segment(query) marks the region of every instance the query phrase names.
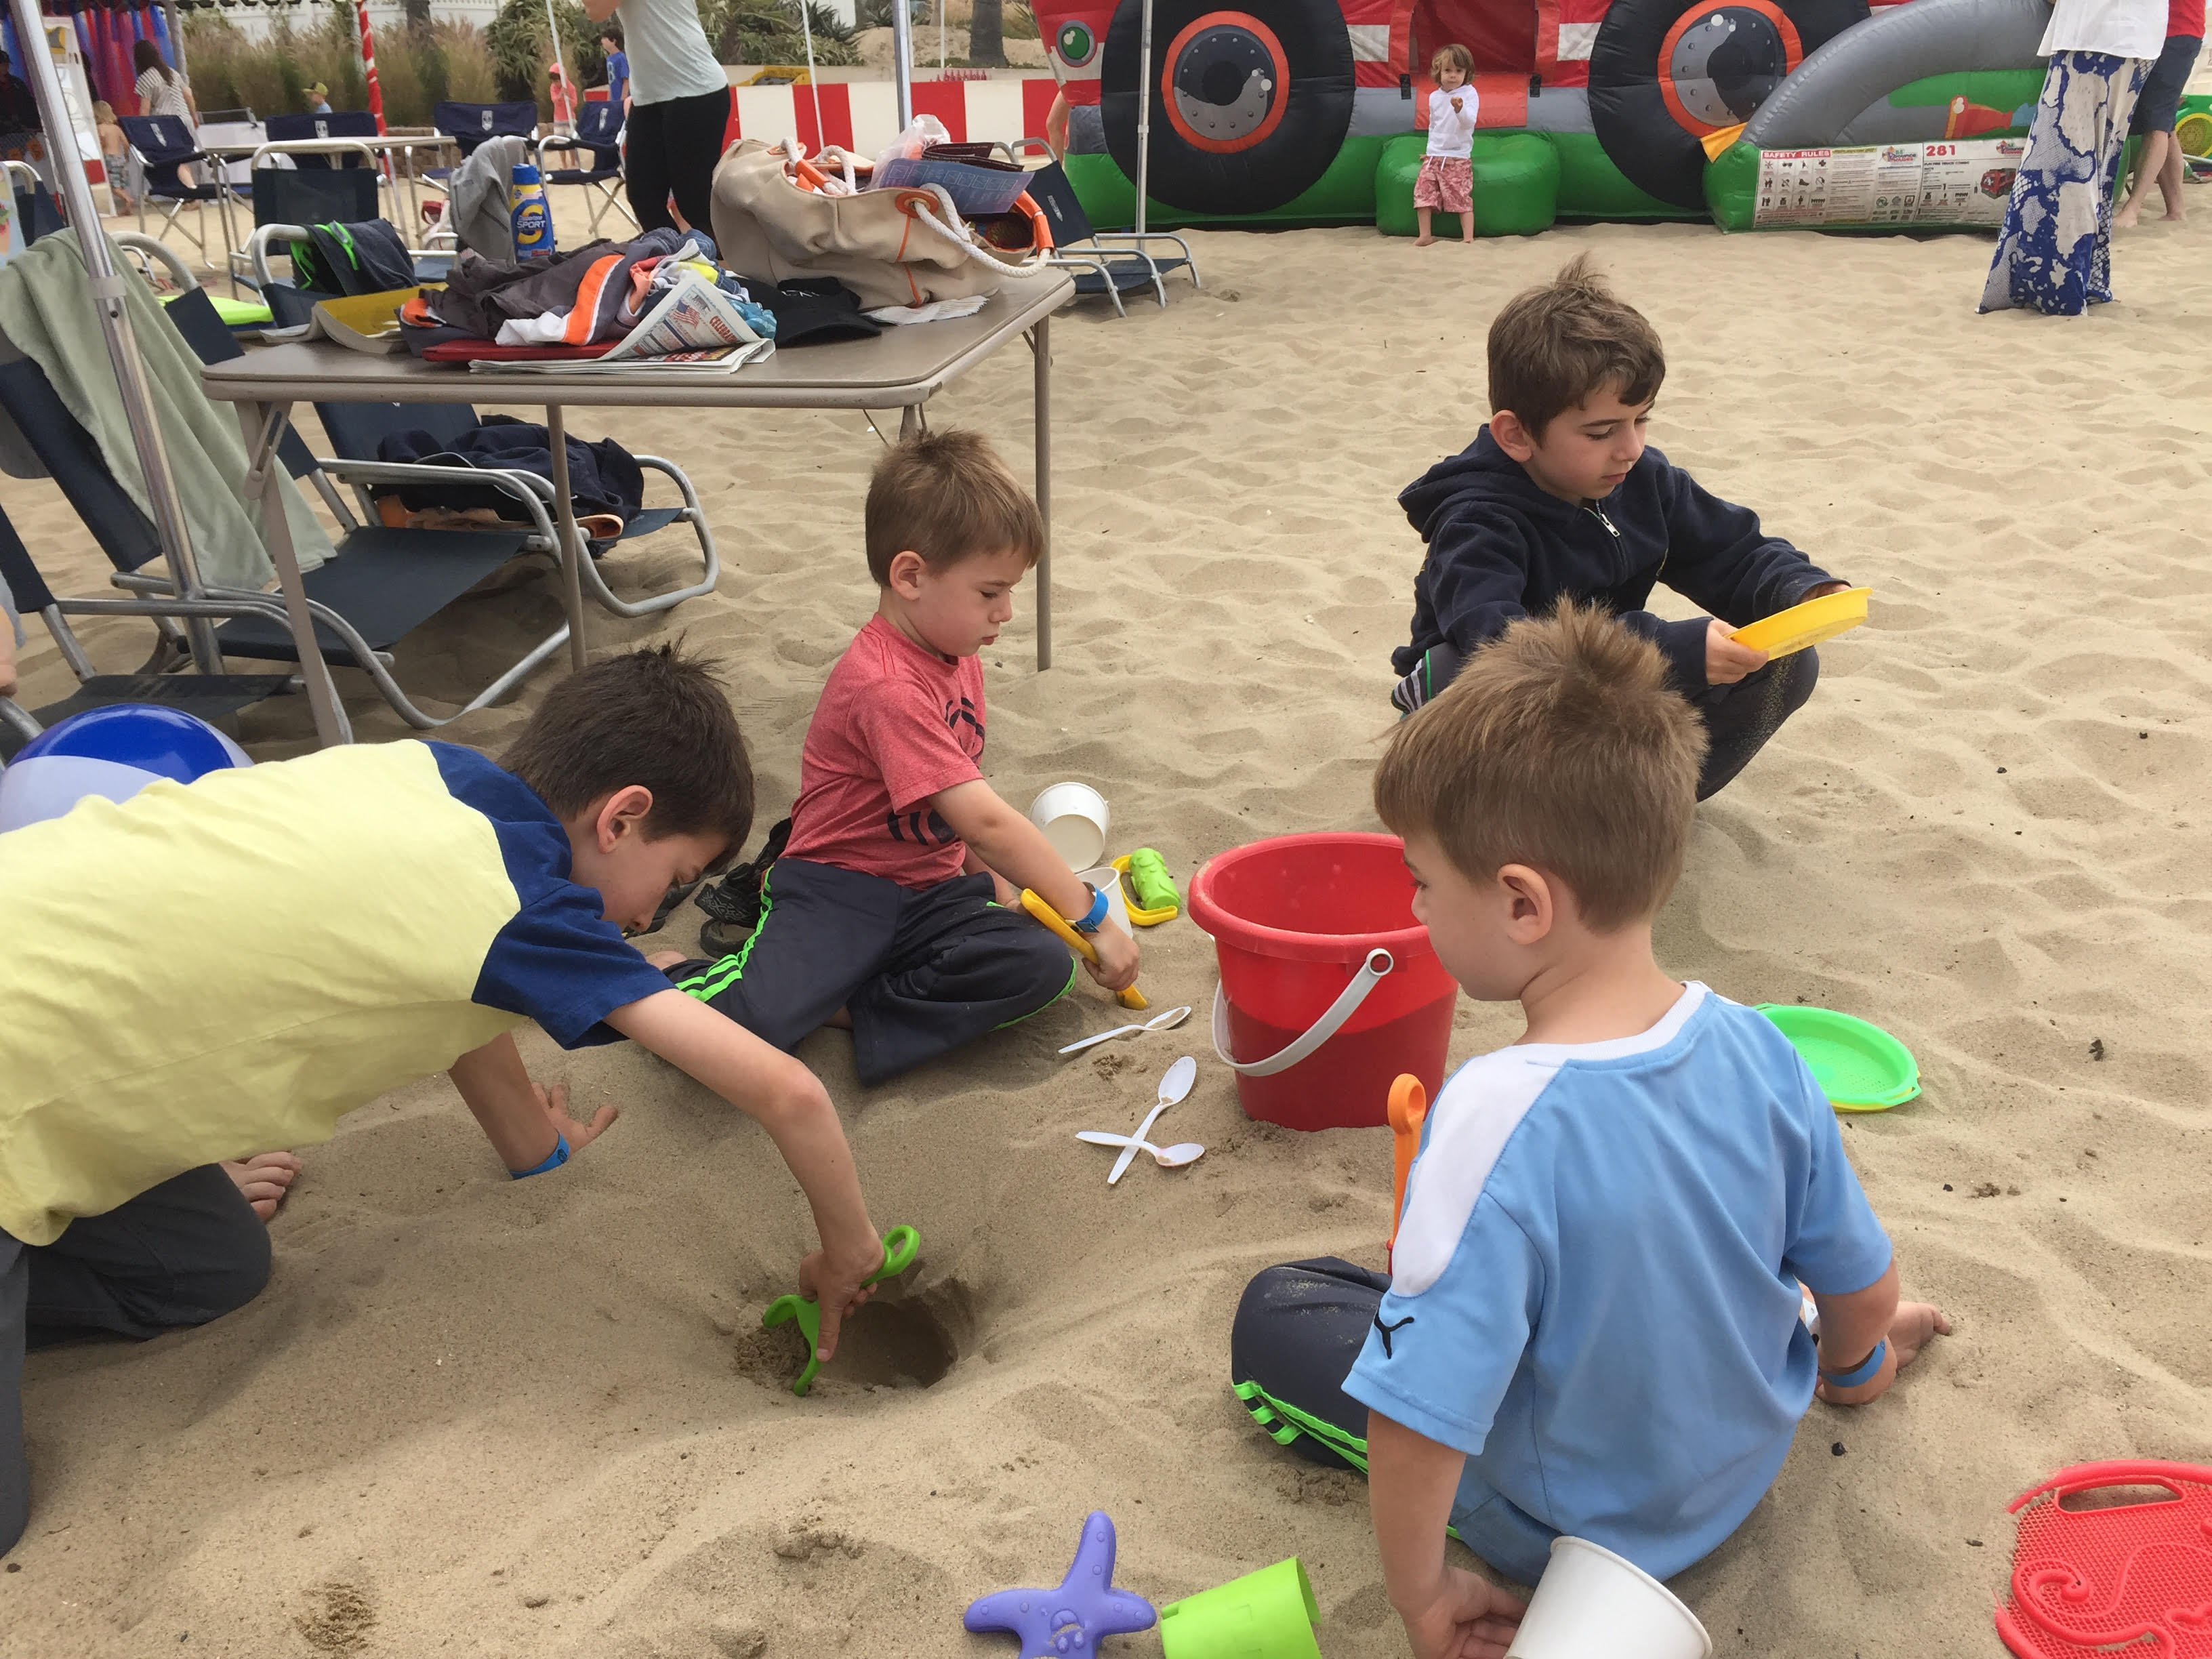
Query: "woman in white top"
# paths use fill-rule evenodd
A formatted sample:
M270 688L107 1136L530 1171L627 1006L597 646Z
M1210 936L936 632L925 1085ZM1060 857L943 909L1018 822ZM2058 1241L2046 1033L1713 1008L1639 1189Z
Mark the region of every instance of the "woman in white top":
M711 183L732 107L728 76L708 44L695 0L584 0L586 14L596 23L619 15L629 69L629 108L625 131L627 189L634 216L643 231L674 227L669 198L686 225L710 234Z
M183 121L190 132L196 122L189 103L185 81L164 61L157 43L143 38L135 43L133 50L134 67L138 70L135 88L141 105L140 114L151 117L167 117Z
M2024 157L2015 176L2001 237L1978 308L1983 312L2021 307L2055 315L2080 315L2092 304L2110 301L2109 247L2114 186L2134 104L2148 70L2165 45L2166 0L2055 0L2052 19L2039 51L2051 60Z

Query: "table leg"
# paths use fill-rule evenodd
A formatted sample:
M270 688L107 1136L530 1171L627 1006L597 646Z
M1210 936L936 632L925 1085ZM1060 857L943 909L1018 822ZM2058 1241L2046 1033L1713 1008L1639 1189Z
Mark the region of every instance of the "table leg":
M562 595L569 630L569 653L573 672L587 666L580 575L581 560L588 556L575 520L567 455L563 410L560 406L549 404L546 410L555 502L555 518L562 573Z
M1035 495L1043 525L1044 544L1036 568L1036 659L1040 672L1052 665L1051 603L1051 562L1052 521L1050 417L1051 386L1049 317L1036 323L1031 337L1034 358L1034 422Z
M902 442L914 435L921 428L921 410L919 405L908 405L902 408L900 431L900 439Z
M315 634L283 496L283 464L276 453L290 405L241 403L238 408L247 450L247 477L260 474L259 493L265 541L278 574L280 590L319 743L325 747L352 742L349 723L337 698L331 677Z

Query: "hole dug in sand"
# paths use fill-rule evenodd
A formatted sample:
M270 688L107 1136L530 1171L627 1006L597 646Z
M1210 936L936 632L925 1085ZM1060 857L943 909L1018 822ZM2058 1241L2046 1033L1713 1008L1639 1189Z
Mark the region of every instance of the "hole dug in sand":
M890 1299L879 1293L843 1326L835 1358L817 1376L811 1392L842 1387L931 1388L944 1378L971 1343L975 1329L971 1296L959 1281L947 1281L920 1295ZM740 1332L736 1342L735 1365L740 1375L765 1386L787 1389L805 1365L806 1347L795 1323Z

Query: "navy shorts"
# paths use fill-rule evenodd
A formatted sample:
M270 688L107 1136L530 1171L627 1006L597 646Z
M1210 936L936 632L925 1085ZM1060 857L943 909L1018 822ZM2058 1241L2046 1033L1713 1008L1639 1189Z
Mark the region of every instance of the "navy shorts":
M2130 134L2140 136L2154 131L2172 131L2177 125L2179 100L2203 46L2203 37L2169 36L2158 58L2147 74L2136 101L2130 123Z

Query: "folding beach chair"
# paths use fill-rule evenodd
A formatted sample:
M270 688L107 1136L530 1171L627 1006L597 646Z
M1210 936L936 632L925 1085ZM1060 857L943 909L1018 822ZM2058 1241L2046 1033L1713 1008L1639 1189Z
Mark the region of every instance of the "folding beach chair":
M555 133L538 142L537 151L540 175L546 184L584 186L591 204L590 234L596 236L600 218L610 209L619 213L635 228L637 222L616 188L625 178L619 142L624 118L620 106L605 101L586 102L577 112L575 136ZM590 167L549 169L548 155L554 150L584 150L590 158Z
M373 139L380 136L376 117L368 111L349 111L318 114L292 114L270 116L265 123L266 137L270 143L295 143L337 139ZM360 154L320 154L304 152L292 155L295 168L316 172L337 167L357 169L372 165Z
M172 117L118 117L118 125L139 161L143 182L137 195L137 229L144 234L149 198L166 204L158 236L173 228L185 229L198 246L205 264L208 250L204 227L197 222L190 228L180 223L179 216L186 204L195 206L222 200L226 186L218 183L184 184L179 177L179 167L192 162L212 162L198 146L187 125Z
M553 546L553 526L530 475L485 469L471 476L508 496L530 528L494 531L409 530L357 522L335 489L323 493L343 528L335 556L303 579L319 647L332 667L354 666L367 673L387 703L412 726L428 731L501 699L567 643L564 623L450 716L435 718L419 709L391 675L389 650L396 642L525 552L533 541ZM169 623L189 617L219 620L215 641L222 656L280 664L298 661L283 602L276 593L214 586L199 601L179 598L162 569L155 528L110 473L95 441L76 421L37 362L20 358L0 365L0 407L63 491L115 568L112 582L136 597L121 599L64 599L58 602L63 614L137 614ZM325 476L358 483L450 483L450 469L404 465L315 460L301 443L288 441L278 451L287 470L321 488ZM219 361L240 352L203 289L195 289L169 303L164 313L204 361Z
M517 137L533 141L538 124L538 112L534 100L486 104L441 101L434 107L433 125L457 144L465 161L485 140L497 137ZM455 168L442 167L424 169L422 178L441 190L449 184Z
M41 236L63 228L64 222L54 198L33 167L25 161L9 161L0 164L8 176L13 204L15 240L18 247L27 246Z
M668 477L682 496L683 506L644 508L629 520L617 538L590 540L581 574L584 591L609 612L629 618L653 614L714 590L719 578L719 557L711 530L691 481L674 463L654 455L634 455L641 468ZM473 407L455 404L317 404L317 415L343 465L377 460L383 440L395 432L424 430L441 444L451 447L482 422ZM607 586L598 565L618 544L634 543L681 521L690 526L696 539L703 569L696 582L634 602L618 599ZM442 485L441 494L458 504L495 506L498 499L489 491L465 502L453 495L453 487L472 482L475 474L456 468L414 466L410 471L432 473ZM530 472L511 475L530 480L546 514L555 508L551 481ZM557 544L550 536L531 543L530 550L558 562ZM372 490L362 489L363 514L374 518L378 512Z
M25 617L38 616L79 683L76 691L66 699L25 712L0 699L0 759L8 758L39 730L87 709L123 702L159 703L216 723L253 704L295 689L295 678L288 674L212 675L172 672L187 659L180 633L170 621L147 665L131 674L100 674L67 619L72 610L84 615L88 605L100 606L100 614L112 614L118 605L128 614L145 614L139 600L70 600L54 595L7 516L0 510L0 574Z
M1112 299L1117 313L1127 315L1121 295L1152 287L1163 309L1168 305L1163 277L1170 271L1185 270L1195 287L1203 288L1195 263L1183 238L1168 233L1103 233L1094 230L1069 179L1056 161L1028 173L1028 192L1050 222L1054 240L1053 263L1078 273L1074 278L1078 295L1104 294ZM1146 252L1147 244L1170 243L1181 250L1180 256L1152 257Z

